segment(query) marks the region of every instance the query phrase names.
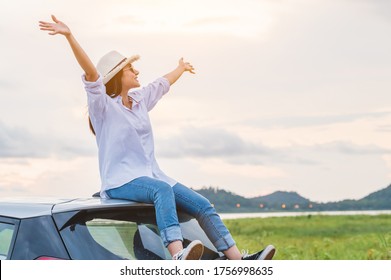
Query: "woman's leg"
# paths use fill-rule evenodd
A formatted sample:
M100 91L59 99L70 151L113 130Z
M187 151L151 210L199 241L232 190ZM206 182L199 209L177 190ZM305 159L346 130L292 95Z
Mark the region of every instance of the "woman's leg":
M212 205L206 198L192 190L181 184L177 183L173 188L176 202L178 208L195 217L208 237L217 249L225 254L228 259L240 259L242 255L240 253L231 235Z
M223 251L223 252L226 257L230 260L240 260L242 259L242 255L236 245L233 246L228 249L229 250Z
M182 244L183 239L177 216L174 193L172 187L166 183L162 181L147 177L139 177L120 187L106 191L110 198L124 199L147 203L153 203L156 210L156 218L159 230L164 244L168 249L172 255L183 249Z

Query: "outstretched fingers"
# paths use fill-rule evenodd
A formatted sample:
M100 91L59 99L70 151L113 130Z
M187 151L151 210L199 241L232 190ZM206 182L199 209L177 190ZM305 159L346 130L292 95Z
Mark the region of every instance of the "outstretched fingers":
M57 23L60 21L53 15L51 15L52 20Z
M40 21L39 24L40 30L47 31L52 31L49 33L47 34L54 35L55 35L55 29L51 23L44 22Z
M188 62L183 63L185 64L185 68L187 72L188 71L193 74L195 74L194 69L194 67Z
M194 70L194 69L193 65L188 62L186 63L188 67L190 70Z
M194 69L194 68L189 62L185 62L183 58L182 56L179 61L179 63L181 66L182 64L185 70L186 71L191 72L189 73L195 74Z
M49 35L53 35L60 34L67 36L67 35L71 34L71 32L67 25L60 21L53 15L51 16L53 21L54 22L39 21L39 26L41 30L46 31L50 31Z

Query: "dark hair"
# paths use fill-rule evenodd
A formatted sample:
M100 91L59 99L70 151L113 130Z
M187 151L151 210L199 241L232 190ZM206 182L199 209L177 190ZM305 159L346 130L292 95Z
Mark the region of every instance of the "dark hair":
M112 98L116 97L121 94L122 88L122 84L121 80L123 71L122 72L122 68L114 77L107 82L105 86L106 88L106 94L110 96ZM89 123L89 127L91 131L94 135L96 135L90 117L88 119Z

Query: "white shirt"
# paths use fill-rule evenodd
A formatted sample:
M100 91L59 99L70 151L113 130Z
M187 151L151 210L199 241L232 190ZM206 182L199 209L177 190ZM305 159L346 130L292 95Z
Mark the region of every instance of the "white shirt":
M161 180L172 186L176 184L176 181L164 174L160 169L154 155L154 142L151 124L148 113L156 104L164 94L168 92L170 87L168 80L162 77L156 80L145 87L128 93L132 100L132 108L131 110L123 105L121 95L114 98L109 97L106 93L104 85L101 76L96 82L87 82L83 74L82 79L84 83L87 94L89 115L95 131L99 154L99 167L102 185L101 186L101 197L107 198L106 190L119 187L138 177L145 176Z

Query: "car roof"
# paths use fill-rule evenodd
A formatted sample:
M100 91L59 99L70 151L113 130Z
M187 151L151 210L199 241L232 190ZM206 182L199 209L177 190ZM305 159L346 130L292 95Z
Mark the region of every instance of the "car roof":
M56 213L90 209L103 209L121 207L146 206L150 206L149 204L145 204L126 200L94 198L77 198L69 199L50 197L19 197L15 198L0 198L0 216L5 216L5 217L21 219L49 215Z

